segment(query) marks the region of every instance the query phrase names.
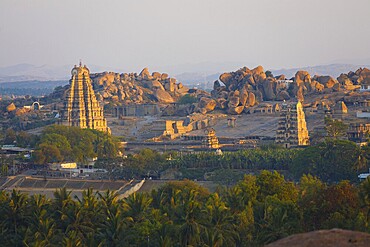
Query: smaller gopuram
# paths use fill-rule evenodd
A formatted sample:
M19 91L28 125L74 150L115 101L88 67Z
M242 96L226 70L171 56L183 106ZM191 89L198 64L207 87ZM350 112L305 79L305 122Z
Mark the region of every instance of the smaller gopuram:
M307 128L306 123L305 116L301 102L299 102L295 105L294 103L293 105L283 104L282 106L280 118L278 124L278 128L276 132L276 138L275 140L276 144L282 145L286 148L301 146L305 146L309 145L309 137Z
M348 128L347 133L348 140L358 143L366 143L367 139L367 135L369 135L370 133L370 123L351 123Z
M88 68L80 63L79 67L75 65L71 72L72 76L70 80L70 87L67 93L64 103L64 108L62 112L62 120L67 121L68 126L76 126L82 128L88 128L110 133L110 130L107 126L107 122L104 117L103 110L96 98L92 85L90 76L90 72Z
M217 138L215 130L213 128L209 128L205 130L205 132L206 136L204 138L202 142L203 142L203 146L210 149L218 149L220 147L218 138Z

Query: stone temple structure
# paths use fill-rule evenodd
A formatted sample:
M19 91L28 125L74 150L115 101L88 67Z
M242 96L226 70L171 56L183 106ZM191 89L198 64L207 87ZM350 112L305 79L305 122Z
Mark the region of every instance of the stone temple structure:
M309 145L309 137L305 119L305 116L301 102L299 102L295 105L282 104L282 106L280 118L278 124L278 128L276 134L276 138L275 140L276 144L282 145L286 148L301 146L305 146Z
M214 149L218 149L220 147L218 138L217 138L215 130L212 128L208 128L210 129L206 129L205 132L206 135L202 141L205 148Z
M64 103L64 108L62 114L62 120L66 120L69 126L76 126L82 128L88 128L110 133L110 130L107 126L107 122L103 114L103 108L99 104L97 100L91 83L90 72L88 68L80 63L78 67L75 65L71 72L72 76L70 80L70 88L67 93Z

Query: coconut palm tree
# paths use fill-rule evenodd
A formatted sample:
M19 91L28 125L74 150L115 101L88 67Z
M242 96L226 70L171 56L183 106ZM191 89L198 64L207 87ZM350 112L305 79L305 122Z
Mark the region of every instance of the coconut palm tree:
M44 196L46 195L32 195L29 200L29 204L27 208L27 223L28 227L25 236L24 244L27 245L49 246L55 243L56 236L55 231L56 227L55 222L50 216L50 209L51 201Z
M8 199L8 203L4 205L3 212L6 216L4 222L3 220L2 225L8 232L9 236L13 237L5 241L5 242L9 241L9 245L18 246L22 246L22 240L26 230L26 223L25 218L26 214L27 196L19 191L13 189Z
M206 237L203 241L209 246L217 247L222 246L235 246L235 241L238 237L237 233L234 226L234 218L230 210L220 198L217 193L211 195L207 202L205 210L205 214L207 215L207 221L205 231L205 235Z
M101 240L102 246L122 246L124 242L124 232L126 224L119 203L113 203L106 212L105 216L106 218L99 226L97 233L97 237L100 242Z

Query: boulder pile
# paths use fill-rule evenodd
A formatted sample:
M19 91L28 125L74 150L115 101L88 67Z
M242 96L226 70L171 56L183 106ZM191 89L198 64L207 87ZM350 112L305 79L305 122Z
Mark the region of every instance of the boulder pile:
M262 66L251 69L244 67L234 72L230 72L221 74L218 80L214 82L214 87L209 97L200 98L199 108L198 112L205 113L217 109L225 110L228 114L241 114L243 111L248 112L250 107L252 107L263 101L281 101L285 100L296 99L303 102L305 95L313 93L327 93L340 90L341 86L337 80L329 76L317 76L311 77L307 71L298 71L291 80L287 80L284 75L274 77L271 72L265 72Z
M354 72L350 71L350 72L346 74L342 73L337 79L340 84L345 88L350 90L351 89L358 87L360 87L361 84L370 84L370 70L366 68L360 68Z
M139 73L121 73L107 72L90 74L94 90L98 100L113 103L113 105L128 104L138 104L149 103L162 105L164 110L163 115L175 115L186 116L194 112L205 114L217 110L230 114L238 115L244 112L247 113L262 101L270 101L298 100L304 102L305 98L312 96L316 98L325 93L327 98L331 93L344 93L346 89L352 91L362 84L370 84L370 70L366 68L361 68L356 71L341 75L336 79L330 76L311 75L306 71L297 71L293 78L288 79L283 75L274 76L270 71L265 71L261 65L253 69L244 67L236 71L221 74L215 82L211 93L197 89L190 89L165 73L154 72L150 73L147 67ZM197 100L196 104L176 105L170 105L187 94ZM65 93L69 86L59 87L49 96L54 99L65 97ZM342 95L339 100L348 102Z
M144 68L139 74L135 73L122 73L122 74L111 72L107 72L90 74L97 97L101 97L102 100L106 100L118 103L130 104L131 103L162 103L166 104L175 102L180 97L188 93L189 89L181 83L178 83L175 78L171 78L165 73L154 72L150 74L148 68Z

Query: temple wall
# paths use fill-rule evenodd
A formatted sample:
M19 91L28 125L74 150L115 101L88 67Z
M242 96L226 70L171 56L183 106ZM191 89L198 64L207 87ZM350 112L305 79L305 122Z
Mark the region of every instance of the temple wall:
M158 105L154 104L133 104L131 105L127 105L119 106L115 107L114 111L113 113L115 117L128 116L151 116L159 114L160 112Z

